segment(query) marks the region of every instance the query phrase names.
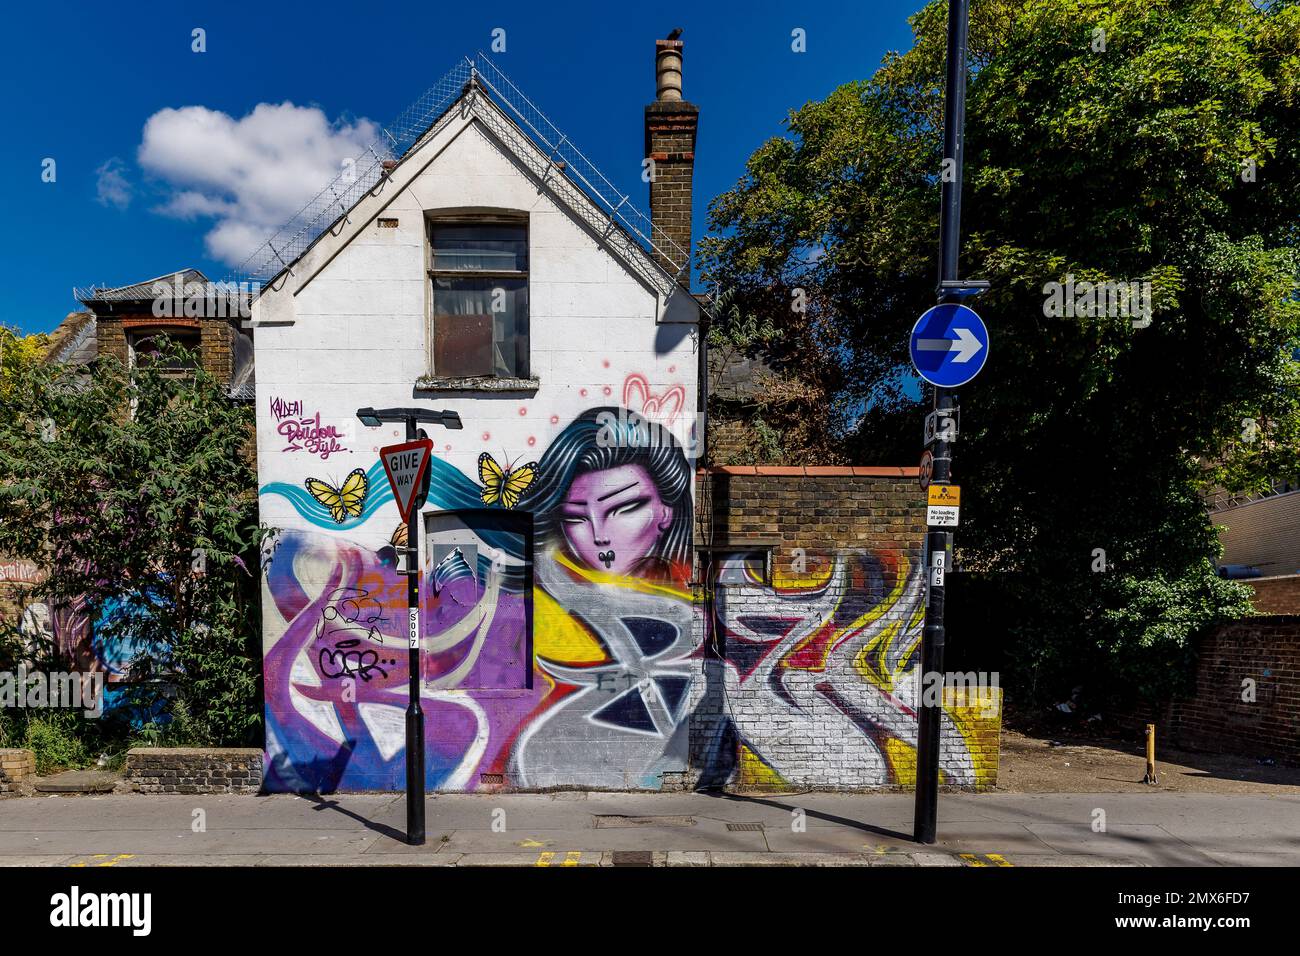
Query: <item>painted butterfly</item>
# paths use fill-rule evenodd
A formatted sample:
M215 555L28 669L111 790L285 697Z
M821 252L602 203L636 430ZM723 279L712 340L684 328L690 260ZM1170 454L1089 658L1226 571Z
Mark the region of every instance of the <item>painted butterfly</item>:
M351 517L360 517L368 491L368 480L365 472L358 467L348 475L340 487L336 488L324 481L314 478L308 478L305 482L305 487L318 502L328 508L334 521L341 524Z
M536 476L537 462L531 462L517 467L503 469L489 453L483 452L478 459L479 478L482 483L481 498L484 503L490 505L500 504L508 509L514 509Z

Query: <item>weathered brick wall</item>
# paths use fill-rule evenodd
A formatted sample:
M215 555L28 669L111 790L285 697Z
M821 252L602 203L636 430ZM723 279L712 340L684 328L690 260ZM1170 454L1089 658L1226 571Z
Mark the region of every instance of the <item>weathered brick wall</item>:
M1138 734L1145 721L1157 724L1157 758L1161 742L1184 748L1272 759L1300 766L1300 615L1278 615L1231 622L1210 633L1199 642L1193 690L1186 696L1153 710L1136 706L1114 715L1116 721Z
M227 319L204 319L200 326L201 337L200 341L201 363L204 369L221 383L229 385L233 374L233 337L235 333L233 327Z
M263 768L263 752L256 748L133 748L127 753L126 778L142 793L256 793L261 789Z
M1253 602L1256 611L1261 614L1274 615L1300 615L1300 574L1294 575L1263 578L1246 581L1255 591Z
M21 749L0 749L0 793L12 792L26 779L35 776L36 769L35 756L31 750Z
M204 369L223 383L229 384L233 375L234 320L223 318L158 318L146 313L106 314L98 316L96 333L99 355L112 355L125 364L129 362L127 332L137 329L150 329L170 326L179 331L197 330L200 336L199 345L200 361Z
M112 356L125 365L128 361L128 354L126 336L122 315L100 315L97 319L96 332L98 355L103 356Z
M910 786L914 784L918 683L917 661L926 590L922 564L925 523L924 498L912 468L734 467L719 467L700 477L697 498L697 547L718 549L711 570L703 560L697 579L718 581L712 590L700 585L706 647L692 691L691 786L729 785L767 790L793 786L833 789ZM946 692L942 755L946 784L981 789L996 784L1000 697L995 687L964 700ZM765 579L762 562L745 563L733 555L751 548L757 553L771 548L770 579Z
M683 101L658 101L645 107L645 141L646 157L654 161L654 175L650 185L650 206L653 225L683 252L690 255L692 243L692 197L694 154L699 107ZM674 272L680 261L674 264L656 251L655 259L670 272ZM657 230L654 238L657 245L662 245L660 234ZM678 258L676 250L669 250Z

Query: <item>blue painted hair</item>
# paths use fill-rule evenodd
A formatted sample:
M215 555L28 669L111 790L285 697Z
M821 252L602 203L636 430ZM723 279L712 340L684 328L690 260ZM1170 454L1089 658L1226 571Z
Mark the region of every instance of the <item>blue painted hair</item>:
M635 464L644 468L654 482L661 498L673 511L672 523L661 535L651 556L675 566L690 565L692 544L691 467L681 445L671 431L637 413L614 406L590 408L572 421L548 447L538 462L538 474L519 505L519 509L533 512L538 542L562 541L561 506L574 479L580 474Z

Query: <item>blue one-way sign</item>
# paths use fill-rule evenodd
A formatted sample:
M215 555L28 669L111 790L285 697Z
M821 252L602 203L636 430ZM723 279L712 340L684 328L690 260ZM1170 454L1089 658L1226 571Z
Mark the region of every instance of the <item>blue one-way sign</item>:
M989 338L985 324L971 308L956 304L940 304L926 311L915 324L910 337L910 355L916 369L922 378L936 386L952 388L970 382L982 369L988 356Z

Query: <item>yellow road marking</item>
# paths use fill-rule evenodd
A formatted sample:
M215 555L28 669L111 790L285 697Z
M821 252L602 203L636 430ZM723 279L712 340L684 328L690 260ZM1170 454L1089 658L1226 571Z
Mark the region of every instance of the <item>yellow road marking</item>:
M1014 865L1008 862L1001 854L985 854L987 859L994 862L997 866L1004 867L1010 867Z
M567 851L563 866L578 866L581 856L581 851Z
M530 839L526 839L518 842L517 845L526 848L532 848L543 847L549 844L549 841L539 841Z
M958 854L960 858L965 861L967 866L986 867L992 864L999 867L1012 867L1013 865L1000 854L990 853L980 855L967 853L965 854Z
M115 865L119 862L135 858L135 854L118 854L109 859L109 854L92 854L89 859L103 862L90 863L83 860L70 864L71 867L78 868L82 868L90 866L101 867L106 867Z
M535 865L539 867L549 867L555 855L555 852L542 852L539 857Z
M983 867L988 865L974 854L959 854L960 858L966 861L968 866Z

